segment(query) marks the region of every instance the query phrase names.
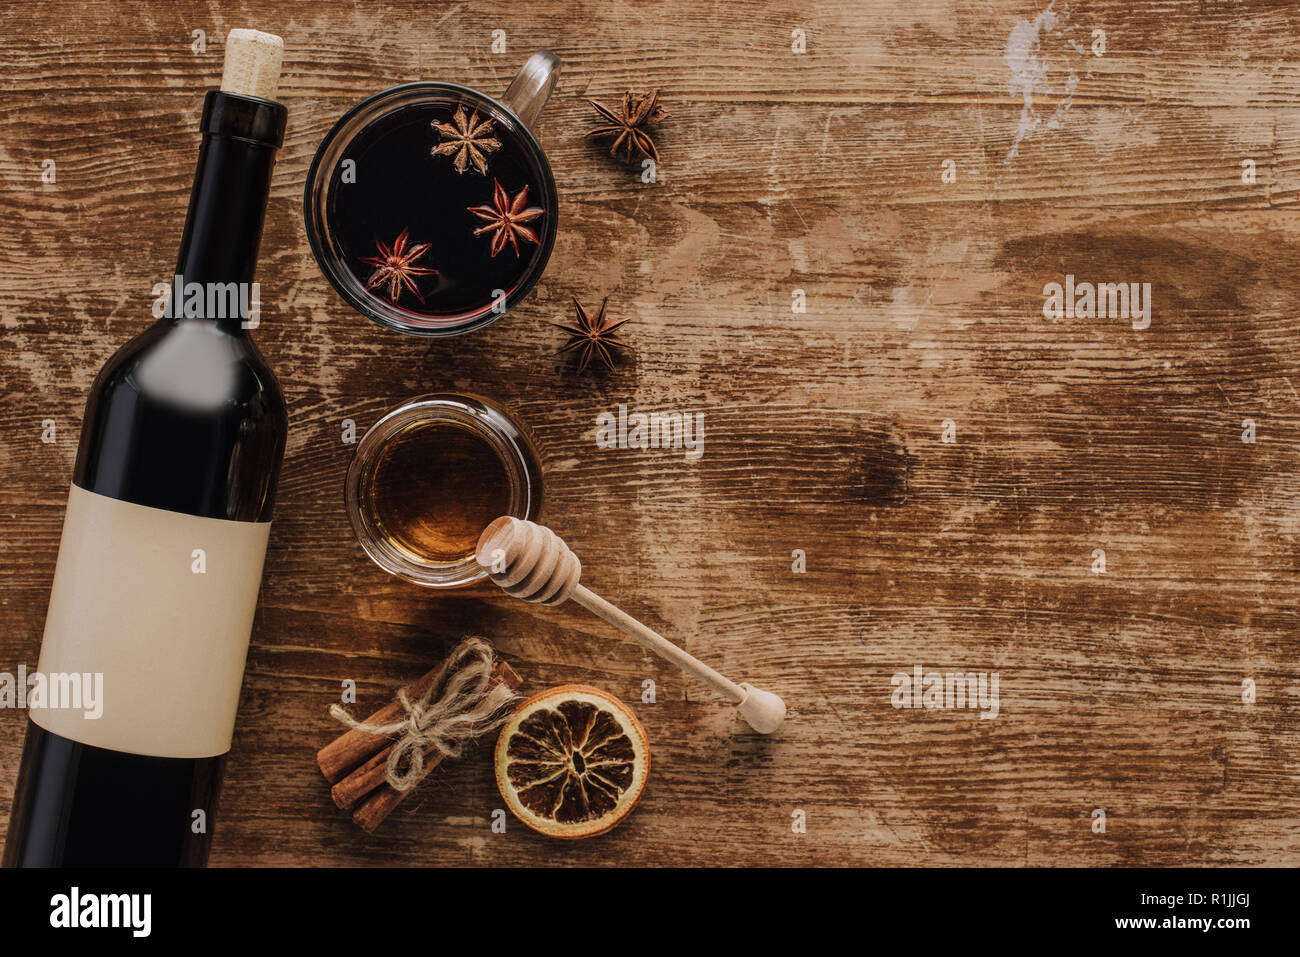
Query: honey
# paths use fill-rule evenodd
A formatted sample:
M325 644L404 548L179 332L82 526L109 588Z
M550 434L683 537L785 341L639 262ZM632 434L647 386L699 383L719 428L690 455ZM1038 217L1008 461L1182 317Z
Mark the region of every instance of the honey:
M390 439L379 458L370 481L369 495L377 530L394 547L416 562L429 565L460 563L473 556L479 535L490 522L510 512L510 480L503 459L483 436L455 422L414 423Z
M345 489L349 516L362 548L382 569L416 583L439 588L460 587L485 577L476 560L476 542L485 528L502 515L535 521L541 509L542 489L540 460L525 428L507 412L480 396L450 393L416 397L387 412L361 439L349 468Z

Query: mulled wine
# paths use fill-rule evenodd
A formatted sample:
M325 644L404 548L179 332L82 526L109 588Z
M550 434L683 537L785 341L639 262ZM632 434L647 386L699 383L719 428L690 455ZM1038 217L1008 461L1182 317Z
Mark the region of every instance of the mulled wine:
M412 333L434 335L460 332L493 321L526 295L543 270L556 234L556 193L549 167L537 141L514 113L484 95L448 84L421 83L386 91L360 104L340 120L323 141L309 174L306 207L309 239L327 277L354 306L377 322Z

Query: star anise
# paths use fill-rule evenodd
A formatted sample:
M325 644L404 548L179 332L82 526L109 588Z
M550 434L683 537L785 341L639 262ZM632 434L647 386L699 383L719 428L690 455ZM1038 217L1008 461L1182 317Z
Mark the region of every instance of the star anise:
M494 204L467 208L473 215L487 221L487 225L475 230L473 234L477 236L490 231L494 232L491 245L491 255L494 259L508 240L518 257L519 253L518 239L522 239L535 245L540 245L540 238L534 230L524 224L534 221L544 214L544 210L538 207L525 207L528 191L527 185L512 200L498 181L494 179Z
M436 269L413 265L414 261L424 255L430 248L430 244L424 243L407 246L409 231L404 229L389 249L381 240L375 240L379 256L362 258L361 262L377 267L364 284L366 290L371 290L388 283L388 300L396 304L404 287L412 292L422 304L425 300L414 280L414 276L438 274Z
M486 176L486 156L500 148L501 144L495 137L492 121L488 118L480 118L476 109L468 116L463 106L458 106L451 122L431 122L432 127L442 135L438 146L431 149L431 156L454 156L453 164L458 173L464 173L470 161Z
M571 340L559 350L560 354L574 350L580 350L581 359L578 371L580 375L593 358L610 370L614 367L616 354L613 349L629 349L615 334L616 330L630 320L626 319L611 323L606 316L607 297L603 300L599 312L593 320L575 297L573 301L576 312L575 324L550 323L570 334Z
M624 162L631 162L634 149L658 162L657 150L647 128L668 115L658 103L659 93L657 89L638 97L629 90L624 96L620 114L593 100L587 101L608 123L588 132L585 136L598 138L613 137L609 155L615 156L621 145L625 151Z

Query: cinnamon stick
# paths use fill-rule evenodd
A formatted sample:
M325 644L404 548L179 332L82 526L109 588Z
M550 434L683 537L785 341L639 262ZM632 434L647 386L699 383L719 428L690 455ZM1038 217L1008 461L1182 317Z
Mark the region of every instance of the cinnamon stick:
M359 801L384 782L387 763L392 750L391 742L385 748L332 786L330 793L336 805L342 810L349 810ZM431 759L436 762L440 757L440 752L435 752ZM430 756L426 755L426 763L430 760Z
M355 729L345 732L317 752L318 765L327 781L332 784L336 783L366 762L375 754L390 747L393 739ZM364 723L371 725L391 724L401 719L403 712L401 704L395 699L368 717ZM444 662L440 662L407 689L408 699L417 699L428 691Z
M331 790L331 796L340 809L346 810L384 783L387 771L387 764L394 744L391 740L380 738L381 742L386 742L383 748L336 783ZM496 662L485 692L504 682L513 690L519 683L519 677L503 662ZM423 752L425 763L421 779L441 761L443 755L435 746L429 745Z
M384 780L384 765L392 746L391 741L381 754L365 764L369 765L378 762L378 785L368 792L360 791L364 796L353 812L353 820L368 833L373 833L378 827L407 796L415 790L415 786L405 791L397 791ZM498 661L495 665L488 690L502 683L513 691L522 684L522 679L507 663ZM431 745L424 752L425 762L419 777L414 784L418 785L441 762L443 754ZM376 772L372 769L362 768L355 773L359 780L347 793L360 789Z

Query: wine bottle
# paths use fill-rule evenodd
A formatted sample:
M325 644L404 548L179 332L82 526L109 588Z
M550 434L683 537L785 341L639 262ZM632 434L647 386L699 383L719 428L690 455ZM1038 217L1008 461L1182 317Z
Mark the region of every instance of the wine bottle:
M29 721L3 860L5 866L204 866L210 845L221 762L230 744L288 424L279 385L250 337L257 301L253 277L275 155L282 142L287 111L273 98L283 49L280 37L238 29L228 39L222 88L208 92L202 113L200 150L177 267L155 305L156 322L117 351L97 375L86 406L37 671L48 691L39 704L29 691ZM53 688L84 688L55 704ZM86 707L98 682L95 708Z

